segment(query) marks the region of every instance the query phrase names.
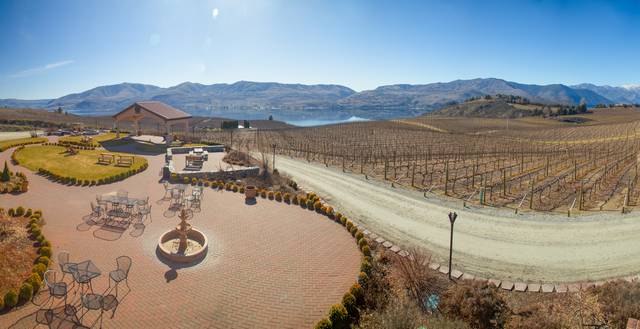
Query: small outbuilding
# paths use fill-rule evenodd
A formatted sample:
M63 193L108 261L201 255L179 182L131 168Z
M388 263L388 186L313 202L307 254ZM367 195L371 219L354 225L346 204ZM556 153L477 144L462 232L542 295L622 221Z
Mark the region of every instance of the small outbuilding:
M118 125L120 121L130 121L134 123L135 135L139 135L140 131L140 127L139 124L141 120L147 118L155 121L161 124L165 129L166 136L171 136L172 126L180 124L185 126L185 132L189 132L189 120L193 117L187 113L177 109L159 101L141 101L134 103L113 116L115 123L115 129L119 132ZM170 142L170 138L167 138L167 142Z

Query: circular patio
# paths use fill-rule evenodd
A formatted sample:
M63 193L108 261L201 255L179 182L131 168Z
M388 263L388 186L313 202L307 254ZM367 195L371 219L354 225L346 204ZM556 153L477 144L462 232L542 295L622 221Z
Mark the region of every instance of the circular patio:
M23 206L42 210L47 221L43 231L53 246L54 258L60 250L70 251L72 261L92 260L104 273L93 282L94 291L101 292L107 289L109 271L116 267L115 258L121 255L131 256L133 263L129 277L130 292L121 288L119 305L113 318L104 314L104 328L172 327L253 328L298 328L311 327L328 312L331 305L341 301L342 296L357 279L360 262L360 254L352 237L342 226L314 212L261 198L255 205L246 205L242 194L205 188L200 212L196 214L190 222L208 236L209 244L207 256L197 264L186 267L163 260L155 255L159 235L178 224L178 217L167 217L166 204L157 202L165 193L157 175L163 163L163 156L147 156L149 169L118 183L91 187L71 187L57 184L23 169L30 182L30 191L20 195L3 195L0 206L5 208ZM131 196L149 197L152 208L151 218L141 230L103 231L100 227L82 227L82 218L90 212L89 204L97 195L112 192L120 189L127 190ZM31 325L29 316L37 310L36 305L28 305L0 316L0 327ZM0 153L0 161L9 160L12 150Z

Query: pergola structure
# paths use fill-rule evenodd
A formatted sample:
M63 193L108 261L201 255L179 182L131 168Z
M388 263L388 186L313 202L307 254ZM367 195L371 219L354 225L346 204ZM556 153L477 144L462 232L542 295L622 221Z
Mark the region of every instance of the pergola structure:
M151 119L163 125L167 136L166 142L170 142L171 131L171 127L177 124L184 124L185 132L189 132L189 119L192 117L188 113L181 111L161 102L155 101L142 101L134 103L118 113L113 115L115 128L119 135L119 129L118 125L120 121L130 121L134 123L135 135L139 135L140 129L140 121L145 118Z

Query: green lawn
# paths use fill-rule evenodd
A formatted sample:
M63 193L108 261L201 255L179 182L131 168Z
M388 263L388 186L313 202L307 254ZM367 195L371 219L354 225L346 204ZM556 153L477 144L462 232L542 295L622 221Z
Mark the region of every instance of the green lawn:
M31 144L47 142L47 139L42 137L39 137L35 138L25 138L15 139L0 141L0 152L1 152L9 148L20 145Z
M142 157L135 156L134 163L131 167L118 167L113 164L109 165L97 164L98 156L102 153L129 155L125 153L121 153L107 152L99 150L80 150L78 154L72 155L65 153L66 149L65 147L49 145L47 146L39 145L25 148L16 152L15 156L21 165L35 172L42 168L59 175L85 180L96 180L137 169L147 164L147 160Z

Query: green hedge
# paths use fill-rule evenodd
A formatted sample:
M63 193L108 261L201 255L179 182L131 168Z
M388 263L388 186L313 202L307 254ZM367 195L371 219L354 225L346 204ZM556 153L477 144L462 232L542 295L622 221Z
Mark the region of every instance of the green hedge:
M42 137L38 137L40 138L28 138L9 140L0 142L0 152L2 152L10 148L18 146L21 146L33 144L39 144L45 142L47 142L47 139Z
M123 180L127 178L143 171L148 168L148 163L145 163L138 168L129 170L123 173L113 174L115 175L95 180L84 180L73 177L69 177L64 174L54 172L46 169L40 168L38 170L38 174L45 176L56 182L61 183L67 185L88 186L101 185L108 184Z

